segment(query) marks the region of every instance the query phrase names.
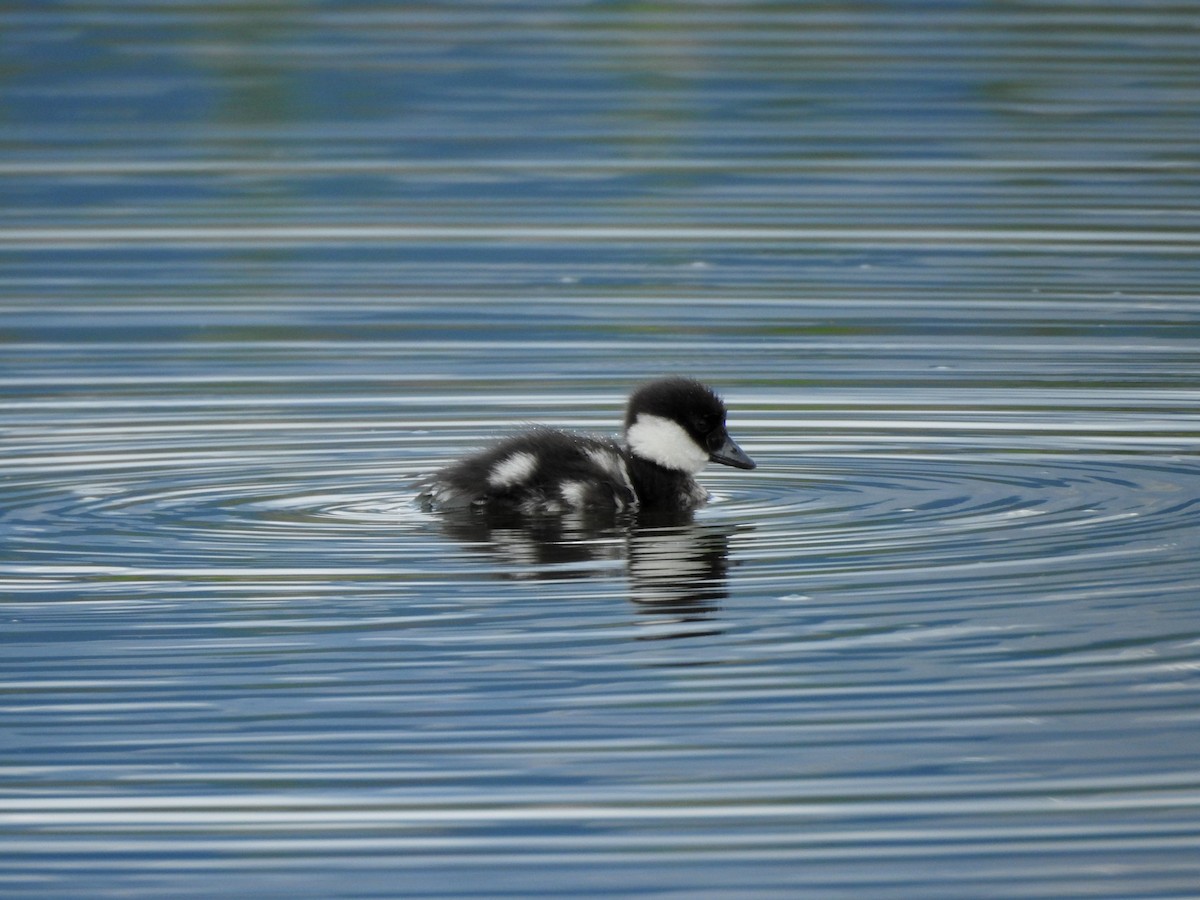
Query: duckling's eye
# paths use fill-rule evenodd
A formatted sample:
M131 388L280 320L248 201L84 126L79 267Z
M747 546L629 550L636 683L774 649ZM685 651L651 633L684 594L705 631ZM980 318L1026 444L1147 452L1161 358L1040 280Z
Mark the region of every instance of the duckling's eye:
M698 416L693 419L692 424L695 431L701 434L707 434L714 428L711 420Z

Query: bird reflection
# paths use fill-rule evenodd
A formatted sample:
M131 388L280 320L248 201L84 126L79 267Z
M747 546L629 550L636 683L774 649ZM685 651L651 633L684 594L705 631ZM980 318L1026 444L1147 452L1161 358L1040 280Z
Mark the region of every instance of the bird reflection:
M730 537L734 527L697 523L690 511L636 515L589 511L568 515L531 517L477 508L439 512L443 532L472 551L483 553L500 564L496 576L506 578L549 579L582 578L608 574L623 564L629 579L629 600L659 624L710 621L728 595L726 580ZM669 627L655 633L656 638L714 633L715 629L673 631Z

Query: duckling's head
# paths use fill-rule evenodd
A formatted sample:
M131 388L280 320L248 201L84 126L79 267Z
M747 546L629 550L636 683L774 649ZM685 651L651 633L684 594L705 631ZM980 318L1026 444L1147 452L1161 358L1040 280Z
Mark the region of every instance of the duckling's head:
M625 438L631 454L668 469L691 474L698 472L710 461L742 469L752 469L757 466L732 439L726 429L726 409L724 403L710 388L695 380L682 377L668 377L646 383L635 390L628 401L625 420Z

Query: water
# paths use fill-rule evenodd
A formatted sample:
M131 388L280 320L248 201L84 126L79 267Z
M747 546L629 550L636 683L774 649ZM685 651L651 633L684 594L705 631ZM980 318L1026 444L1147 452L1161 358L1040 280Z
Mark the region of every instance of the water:
M0 598L0 887L6 897L129 896L1185 897L1200 883L1199 365L1195 16L1187 6L964 5L750 6L128 4L6 8L0 142ZM487 529L418 509L411 480L525 420L611 433L631 385L666 371L702 376L727 397L731 429L760 469L703 473L714 500L688 524Z

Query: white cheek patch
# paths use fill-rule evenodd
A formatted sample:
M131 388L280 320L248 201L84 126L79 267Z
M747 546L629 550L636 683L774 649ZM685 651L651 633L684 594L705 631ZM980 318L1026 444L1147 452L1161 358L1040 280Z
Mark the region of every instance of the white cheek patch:
M656 463L666 468L692 474L699 472L709 460L709 453L697 444L679 424L663 417L642 413L629 428L626 435L631 451L638 456Z
M537 466L537 459L532 453L524 452L517 452L496 463L489 475L488 480L492 487L500 489L507 488L526 480L531 476Z

